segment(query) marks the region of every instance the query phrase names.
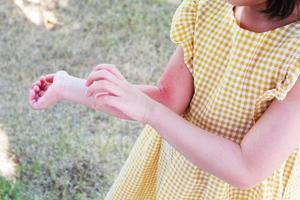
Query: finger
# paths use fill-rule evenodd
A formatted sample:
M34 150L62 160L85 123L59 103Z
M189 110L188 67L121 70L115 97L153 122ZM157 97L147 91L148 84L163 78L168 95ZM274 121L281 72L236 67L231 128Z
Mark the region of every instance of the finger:
M93 70L93 71L97 71L103 69L109 68L113 66L113 64L107 64L103 63L105 64L100 64L94 67Z
M35 94L34 99L36 101L40 100L39 99L39 98L38 94Z
M34 83L32 84L32 88L36 85L40 87L41 88L43 88L45 84L44 81L45 83L45 76L43 75L41 76L40 76L38 80Z
M40 86L44 86L46 83L46 82L45 78L41 79L40 80Z
M40 79L40 81L42 85L46 85L47 84L46 75L43 75Z
M53 83L54 75L55 74L46 74L45 76L45 80L49 83Z
M38 80L34 82L31 86L31 88L32 88L37 85L38 86L40 86L41 82L40 84L40 80Z
M37 85L36 84L33 88L33 89L35 92L39 92L40 91L40 87Z
M36 85L40 87L41 85L41 80L40 79L38 80Z
M108 92L99 92L95 93L94 97L95 95L95 99L96 98L103 95L110 95L110 93Z
M36 109L35 103L36 103L35 99L33 99L29 101L30 106L34 109Z
M106 80L100 80L95 82L91 85L88 87L87 92L87 96L91 96L95 94L93 93L103 92L107 92L114 95L119 96L123 94L123 90L119 87L112 83Z
M37 99L35 91L31 89L29 92L29 95L28 100L31 107L36 110L37 109L38 109L37 105L37 101L38 97Z
M46 92L42 91L39 93L39 97L42 97L45 93Z
M33 88L35 88L33 87L37 85L40 89L44 89L48 84L48 83L52 83L53 81L53 75L51 74L47 74L49 75L44 75L39 78L39 80L38 80L34 83L33 83L31 87Z
M120 72L115 65L111 64L101 64L97 66L95 66L93 71L97 71L100 70L105 69L113 73L118 79L123 80L125 79L123 75Z
M48 83L44 88L43 90L46 91L49 87Z
M38 101L34 99L34 101L33 99L30 103L31 107L35 110L39 110L43 109L42 106L41 107Z
M97 93L103 93L115 95L120 95L120 92L118 92L118 88L114 85L108 81L104 80L100 80L95 82L91 85L88 87L86 94L88 97L96 94Z
M41 75L43 76L40 76L39 80L45 80L45 75Z
M43 90L41 90L37 92L37 93L39 96L42 91Z
M41 93L39 93L44 95L38 95L37 94L36 101L34 104L37 109L44 109L50 107L52 104L53 103L49 100L53 98L53 97L50 91L49 92Z
M36 85L39 85L37 86L42 87L43 82L42 84L43 80L45 80L45 76L43 74L42 77L41 75L37 81L36 80Z
M101 71L96 71L91 73L88 77L86 81L86 86L90 86L94 81L103 80L108 80L114 83L114 84L122 86L120 82L122 81L117 78L110 72L106 70L99 70Z
M41 80L41 84L40 89L43 90L44 90L47 85L46 81L45 80Z
M35 91L31 89L29 93L30 100L33 99L34 99L35 95Z

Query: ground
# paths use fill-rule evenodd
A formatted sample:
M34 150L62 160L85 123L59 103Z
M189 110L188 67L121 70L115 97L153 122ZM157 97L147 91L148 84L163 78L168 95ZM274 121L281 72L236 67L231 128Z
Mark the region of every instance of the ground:
M129 82L136 84L144 84L155 85L162 74L167 62L176 46L169 40L170 23L179 1L155 0L75 0L69 1L50 10L57 18L60 25L51 29L46 26L32 23L13 0L0 0L0 131L9 137L9 154L16 163L16 175L15 183L0 178L0 199L47 200L56 200L103 199L125 161L135 141L144 126L140 123L122 120L80 105L76 105L69 102L62 102L47 110L41 111L30 110L27 100L27 94L32 83L41 75L59 70L65 70L72 75L85 79L95 65L101 63L111 63L116 65Z

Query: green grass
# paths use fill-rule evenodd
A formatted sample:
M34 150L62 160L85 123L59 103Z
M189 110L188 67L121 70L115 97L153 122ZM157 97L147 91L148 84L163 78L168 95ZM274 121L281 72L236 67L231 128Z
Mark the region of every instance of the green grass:
M49 110L35 111L30 109L27 102L27 95L30 85L42 74L55 72L60 69L68 71L71 75L85 78L97 63L113 63L130 82L136 84L156 84L163 71L168 60L175 47L169 39L170 23L178 3L173 3L163 0L77 0L69 1L67 6L56 9L55 13L64 24L61 28L51 31L29 22L11 0L2 0L0 6L0 128L9 138L11 152L19 162L16 184L0 179L0 189L1 199L66 200L103 199L118 174L143 126L139 123L118 119L101 112L67 102L61 102Z
M11 182L2 177L0 177L0 199L3 200L23 200L27 198L23 195L25 191L24 188L24 184L18 181L14 183Z

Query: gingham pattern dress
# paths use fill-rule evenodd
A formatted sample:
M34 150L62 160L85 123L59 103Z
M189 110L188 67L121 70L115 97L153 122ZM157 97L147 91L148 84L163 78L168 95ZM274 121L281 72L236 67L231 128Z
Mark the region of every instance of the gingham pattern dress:
M283 100L296 82L300 71L300 22L294 22L269 31L259 33L245 29L239 26L234 15L234 6L225 1L217 0L183 0L174 15L171 26L170 37L174 43L182 45L184 52L184 60L193 76L195 92L190 104L186 111L182 116L191 123L208 131L212 134L216 134L234 142L240 144L243 138L268 107L274 99ZM185 199L194 200L300 200L300 147L296 149L280 167L256 187L245 190L234 187L211 174L194 165L162 138L156 130L147 124L139 136L117 178L107 194L105 200L125 200L162 199L181 200Z

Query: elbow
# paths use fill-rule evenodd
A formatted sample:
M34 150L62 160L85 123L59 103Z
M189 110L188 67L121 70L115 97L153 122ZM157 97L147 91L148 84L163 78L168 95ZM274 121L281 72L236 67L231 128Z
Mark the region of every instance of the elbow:
M239 170L235 170L239 172L237 173L232 173L233 175L231 185L239 189L245 190L249 190L254 188L258 186L257 185L261 184L265 177L266 177L262 172L261 173L259 168L255 167L248 161L247 161L245 157L243 157L243 161L240 163L242 163L238 169L241 169Z
M258 185L256 184L259 184L261 179L258 176L259 173L257 169L253 169L252 166L251 168L248 162L243 161L243 162L235 167L232 168L232 170L226 172L226 176L228 177L224 177L224 179L229 185L238 189L247 190L252 189Z
M163 104L173 111L178 114L181 114L186 110L182 108L180 100L177 100L177 98L171 90L170 92L170 89L165 87L161 85L158 86L161 95L162 101Z
M183 98L179 96L182 95L175 92L177 91L174 91L174 92L169 88L167 88L161 85L158 86L158 87L163 98L163 102L165 106L166 106L173 111L179 115L182 115L186 110L189 105L190 101L190 99L186 99L186 97Z

